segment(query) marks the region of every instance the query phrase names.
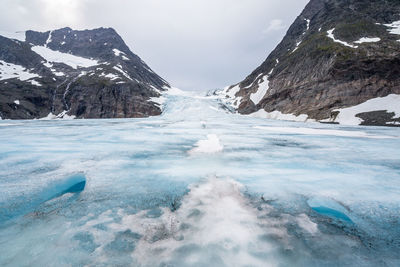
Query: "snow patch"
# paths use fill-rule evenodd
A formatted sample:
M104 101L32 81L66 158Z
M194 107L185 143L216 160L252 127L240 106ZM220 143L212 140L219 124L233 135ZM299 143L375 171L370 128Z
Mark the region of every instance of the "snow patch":
M128 60L130 59L125 55L127 54L117 49L113 49L114 55L117 56L121 56L123 60L129 61Z
M226 96L230 98L236 98L236 94L240 91L240 87L239 84L229 89L228 87L226 90Z
M303 19L305 20L307 24L307 28L305 32L303 32L303 35L302 33L301 38L305 37L304 36L310 28L310 19ZM304 39L299 40L301 41L296 42L296 46L292 52L292 53L296 51L299 47L301 44L303 40Z
M42 61L41 63L48 68L52 68L53 66L54 65L48 62Z
M242 99L242 97L236 97L236 95L240 90L240 86L238 83L237 85L231 88L229 86L225 87L222 91L217 92L217 94L225 104L231 106L236 109L239 107Z
M14 102L16 105L20 105L20 101L19 100L15 100Z
M39 74L30 73L28 69L27 69L22 66L10 63L8 63L2 60L0 60L0 80L4 80L9 79L16 78L22 81L25 81L34 78L40 78Z
M364 121L360 118L356 117L356 115L362 113L366 112L379 111L386 111L389 113L395 113L395 118L400 118L400 95L392 94L385 97L380 97L369 100L361 104L352 107L333 110L339 112L338 116L333 120L324 120L324 122L337 122L341 124L348 125L359 125Z
M127 78L128 78L128 79L133 81L133 80L126 72L122 70L122 66L120 65L116 65L118 66L114 66L113 69L114 69L121 73Z
M115 56L120 56L122 54L126 55L125 54L125 53L119 50L114 48L112 51L113 51Z
M63 53L58 51L52 50L46 47L42 46L35 46L31 48L33 51L43 57L46 61L51 62L63 63L75 69L79 67L81 67L88 68L99 64L98 61L81 57L66 53Z
M189 153L191 154L204 153L208 153L206 154L221 152L224 148L219 139L217 135L213 134L208 134L206 140L200 140L196 143L196 147L192 149Z
M258 88L256 92L251 94L250 97L251 101L256 105L260 104L259 103L263 98L266 94L269 89L269 79L268 81L269 75L265 75L262 82L258 84Z
M55 69L51 69L51 70L55 76L61 77L59 76L65 76L65 73L61 72L57 72Z
M53 31L50 31L49 34L47 41L46 39L45 47L48 47L48 45L52 40L52 35Z
M302 40L298 42L297 41L295 49L292 51L292 53L296 51L299 47L302 42Z
M252 87L255 82L264 74L262 73L260 73L254 80L251 84L243 88L247 88L245 89Z
M385 26L390 28L392 28L388 30L389 32L389 33L393 34L400 35L400 21L396 21L389 24L382 24Z
M34 80L29 80L28 83L29 81L32 85L40 87L41 86L43 85L38 82Z
M120 79L120 78L119 76L112 73L108 73L108 74L103 73L99 75L102 77L105 77L111 80L113 80Z
M307 32L310 28L310 19L305 19L305 20L307 23Z
M356 40L355 43L362 44L362 43L366 43L379 42L381 39L377 37L376 38L362 37L364 38L360 38L357 42Z
M348 43L344 41L339 40L335 38L333 32L336 29L334 28L332 29L328 31L327 30L328 36L328 37L334 41L334 42L339 43L345 46L353 48L358 48L358 46L355 46Z

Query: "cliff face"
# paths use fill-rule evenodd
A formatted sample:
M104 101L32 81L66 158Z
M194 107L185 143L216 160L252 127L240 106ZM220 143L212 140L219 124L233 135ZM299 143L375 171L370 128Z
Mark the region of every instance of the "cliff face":
M326 122L354 122L350 124L387 125L400 125L400 110L395 106L400 104L400 67L400 1L394 0L311 0L304 10L291 26L283 40L261 65L239 84L229 87L217 93L242 114L256 114L269 118L292 118L296 120L314 120ZM346 114L354 118L345 118Z
M113 118L144 117L162 114L161 110L155 99L165 90L169 88L169 84L150 69L138 56L131 52L120 36L112 29L101 28L92 30L76 31L69 28L64 28L58 30L46 32L39 32L29 31L16 34L8 34L0 33L0 118L7 119L60 118L74 117L79 118Z

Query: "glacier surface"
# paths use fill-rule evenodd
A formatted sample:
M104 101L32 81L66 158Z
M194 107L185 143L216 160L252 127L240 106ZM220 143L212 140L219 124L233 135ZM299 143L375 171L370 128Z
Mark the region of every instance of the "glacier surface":
M231 114L216 100L184 94L165 94L162 116L145 119L0 121L0 266L400 266L400 133L399 128L347 126L269 120Z

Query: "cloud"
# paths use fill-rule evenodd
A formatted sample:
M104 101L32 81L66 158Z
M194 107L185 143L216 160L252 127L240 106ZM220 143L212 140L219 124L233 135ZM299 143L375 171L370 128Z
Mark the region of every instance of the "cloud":
M51 23L55 26L58 27L66 25L70 25L73 27L85 22L82 21L82 9L85 4L86 0L37 0L39 6L42 7L41 10L42 17L47 23Z
M264 33L269 33L274 31L278 31L286 28L286 27L282 20L278 19L274 19L270 21L269 26L265 29Z

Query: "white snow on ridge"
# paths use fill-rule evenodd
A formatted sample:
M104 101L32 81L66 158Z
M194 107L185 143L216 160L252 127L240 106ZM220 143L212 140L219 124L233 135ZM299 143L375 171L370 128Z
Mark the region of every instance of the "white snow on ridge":
M220 141L217 135L213 134L208 134L206 140L200 140L196 143L196 147L189 151L190 154L204 153L208 154L220 152L222 151L224 147L223 146L220 142Z
M248 88L252 87L255 82L264 74L262 73L260 73L254 80L251 84L243 88Z
M240 89L239 85L237 85L229 89L229 87L225 88L225 90L224 90L227 97L232 98L232 99L236 97L236 95L240 90Z
M328 31L327 30L328 36L328 37L332 39L334 42L339 43L345 46L353 48L357 48L359 47L348 43L344 41L339 40L335 38L333 32L336 29L332 29ZM366 43L372 43L381 41L381 39L377 37L363 37L358 40L353 43L355 43L359 44Z
M360 44L364 43L379 42L381 39L377 37L376 38L362 37L364 38L361 38L357 41L354 42Z
M117 70L119 72L124 75L124 76L130 80L134 81L133 80L126 72L122 70L122 66L120 65L116 65L118 66L114 66L113 69Z
M224 89L215 91L214 95L206 97L211 98L218 99L226 105L231 107L234 108L238 108L242 100L242 97L236 97L236 95L239 91L240 90L239 83L231 88L228 86L224 87Z
M332 29L328 31L327 30L328 36L328 37L332 39L334 42L339 43L345 46L353 48L358 48L358 46L355 46L348 43L347 42L336 39L335 38L333 32L336 29Z
M237 109L241 103L242 97L236 97L236 95L240 90L240 86L238 83L237 85L231 88L229 88L229 86L224 88L223 92L222 90L222 94L224 97L228 99L221 99L223 100L228 104L232 106L233 108Z
M19 100L15 100L14 102L16 105L20 105L20 101Z
M269 89L269 79L268 81L269 75L265 75L262 82L258 84L258 88L256 92L251 94L250 97L251 101L256 105L261 101L266 94Z
M305 20L307 24L307 28L305 32L302 32L304 33L300 36L303 37L305 35L310 28L310 19L303 19ZM301 39L300 41L296 42L296 46L292 52L292 53L296 51L299 47L303 40Z
M25 31L11 32L0 31L0 35L10 39L18 40L24 42L26 41L26 36Z
M105 77L111 80L115 80L120 78L119 76L112 73L108 73L107 75L103 73L99 76L101 76Z
M385 110L390 113L395 112L395 118L400 118L400 95L392 94L385 97L371 99L361 104L352 107L341 109L333 110L335 111L339 111L339 113L335 120L325 120L322 122L337 122L341 124L348 125L359 125L364 121L360 118L356 117L357 114L367 112L376 111L380 111Z
M39 78L41 77L37 74L31 73L27 69L22 66L13 64L12 63L8 63L2 60L0 60L0 80L4 80L8 79L17 78L22 81L25 81L34 78Z
M86 68L94 66L99 64L99 62L95 60L85 58L66 53L61 52L49 49L49 48L41 46L35 46L31 48L33 49L32 50L41 56L46 60L49 62L52 62L63 63L72 67L72 68L77 69L78 67L82 67Z
M116 56L120 56L124 59L122 60L129 60L129 58L127 58L125 53L117 49L113 49L114 55Z
M119 50L114 48L113 51L115 56L120 56L121 54L125 54L125 53Z
M50 31L49 34L47 41L46 39L45 47L48 47L48 45L51 41L52 43L52 35L53 31Z
M51 69L51 70L55 76L61 77L59 76L65 76L65 73L61 72L57 72L55 69Z
M43 85L38 82L34 80L29 80L28 82L32 83L31 84L39 87Z
M292 53L296 51L299 47L302 42L302 40L298 42L297 41L295 49L292 51Z
M54 65L50 63L45 61L42 61L41 63L48 68L52 68L53 66Z
M391 29L387 30L390 32L388 33L400 35L400 21L395 21L390 24L382 24L385 26L391 28Z
M246 116L248 116L257 118L261 118L277 120L291 121L306 122L311 122L316 120L310 119L308 119L308 115L304 114L297 116L293 114L284 114L279 111L267 112L263 109L261 109L249 115Z
M232 87L228 86L221 90L215 91L215 95L213 96L207 96L213 98L218 99L226 105L231 107L237 109L241 103L242 97L236 97L236 94L240 91L240 87L239 84L236 85Z

